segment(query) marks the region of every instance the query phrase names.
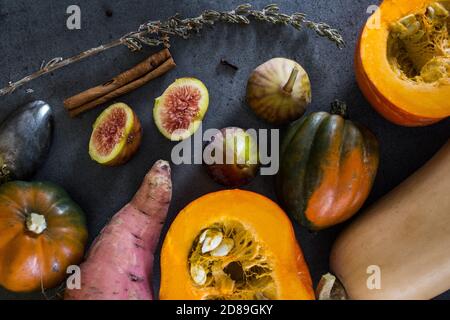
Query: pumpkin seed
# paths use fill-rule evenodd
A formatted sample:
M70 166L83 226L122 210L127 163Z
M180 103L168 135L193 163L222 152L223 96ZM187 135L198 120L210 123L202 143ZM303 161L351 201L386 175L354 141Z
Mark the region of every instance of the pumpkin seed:
M437 17L440 18L447 18L449 14L449 13L444 6L438 3L434 3L427 7L427 11L426 14L429 18L433 19Z
M430 19L433 19L435 16L435 11L433 7L431 6L430 5L427 9L426 14Z
M252 236L251 232L238 222L234 221L227 221L214 224L200 231L193 245L188 261L192 284L201 288L214 288L215 294L206 296L205 299L230 299L234 300L251 299L269 299L276 298L277 294L272 275L271 259L265 255L264 248Z
M199 238L199 242L201 245L204 241L209 230L205 230L200 236Z
M218 247L221 243L223 239L223 233L219 231L213 230L208 230L206 235L202 244L202 254L204 254L212 251Z
M228 255L230 253L234 246L234 242L233 239L229 238L225 238L218 247L211 252L211 256L218 257L224 257Z
M202 266L195 265L191 265L190 271L192 279L196 284L201 286L205 284L207 280L207 274L205 270Z
M416 34L421 28L421 25L414 14L411 14L399 20L394 26L394 30L398 35L401 39L403 39Z

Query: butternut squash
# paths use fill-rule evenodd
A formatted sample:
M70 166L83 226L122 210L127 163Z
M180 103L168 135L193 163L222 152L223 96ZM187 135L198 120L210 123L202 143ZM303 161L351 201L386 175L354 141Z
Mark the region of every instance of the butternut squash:
M422 168L372 207L340 235L333 248L330 260L331 269L343 285L350 299L430 299L450 289L450 139L439 153ZM371 266L379 267L381 289L369 289L367 283L369 276L367 269Z

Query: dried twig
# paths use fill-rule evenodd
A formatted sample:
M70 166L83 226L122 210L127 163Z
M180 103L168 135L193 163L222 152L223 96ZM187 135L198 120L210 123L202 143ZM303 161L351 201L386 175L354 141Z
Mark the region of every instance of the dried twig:
M141 25L137 31L131 32L118 39L106 44L90 49L75 56L65 59L60 57L52 59L47 63L43 62L40 69L34 73L16 82L9 82L8 86L0 90L0 96L11 93L19 87L43 75L107 50L122 45L126 45L131 51L139 51L144 45L151 46L164 46L169 47L169 37L176 36L186 39L199 32L206 26L211 26L218 22L237 24L250 24L250 17L260 21L276 24L290 25L296 29L301 30L304 26L316 32L319 36L327 38L341 48L345 46L345 42L339 32L331 27L327 24L321 22L317 23L307 19L305 14L301 13L296 13L289 15L280 12L279 7L275 4L268 5L262 10L254 10L250 4L239 5L235 10L225 12L221 12L213 10L206 10L198 17L182 19L178 14L165 21L151 21L145 24Z

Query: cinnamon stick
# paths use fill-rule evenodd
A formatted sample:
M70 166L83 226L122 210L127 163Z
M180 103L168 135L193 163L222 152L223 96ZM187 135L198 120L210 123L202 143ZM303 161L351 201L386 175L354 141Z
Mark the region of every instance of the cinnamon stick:
M103 84L87 90L65 100L64 105L69 112L71 116L76 116L92 108L131 91L160 76L167 72L176 66L174 61L168 49L164 49L159 52L151 56L131 69L124 72Z
M97 106L112 100L120 96L130 92L138 88L152 80L166 73L175 67L176 65L173 59L174 58L170 58L158 67L152 71L140 78L114 90L94 100L75 108L69 109L69 115L72 117L76 117L82 113L92 109Z

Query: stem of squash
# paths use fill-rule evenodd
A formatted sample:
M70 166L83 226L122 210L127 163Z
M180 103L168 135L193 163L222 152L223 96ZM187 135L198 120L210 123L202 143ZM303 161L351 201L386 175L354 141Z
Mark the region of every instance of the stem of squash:
M26 222L27 230L36 234L39 235L44 231L46 230L47 226L46 220L44 216L35 213L31 213L26 219Z
M320 281L316 290L316 296L318 300L347 300L348 298L344 288L341 282L332 274L328 273L328 274L323 275Z
M10 172L6 164L4 164L0 156L0 184L3 183L8 182L10 179Z
M297 67L294 67L291 73L288 81L284 87L283 86L283 91L287 93L292 93L296 80L298 76L299 70Z
M339 115L346 119L347 115L348 108L345 102L339 100L335 100L331 105L331 114Z

